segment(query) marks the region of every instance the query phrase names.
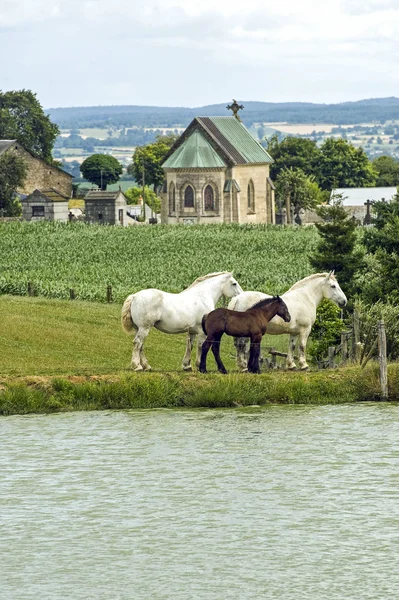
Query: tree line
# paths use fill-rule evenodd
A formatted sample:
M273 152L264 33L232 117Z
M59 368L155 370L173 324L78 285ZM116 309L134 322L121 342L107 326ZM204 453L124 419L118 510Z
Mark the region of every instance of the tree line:
M339 125L372 122L378 121L383 124L387 121L399 119L399 98L382 98L363 101L333 104L298 103L294 102L286 103L277 103L259 102L240 100L246 107L242 117L245 125L251 126L255 123L274 122L303 123L326 123ZM119 106L52 108L48 112L53 121L64 129L96 127L105 128L112 126L119 128L124 127L167 127L186 126L196 115L211 116L226 115L226 103L222 103L208 106L198 107L194 109L182 107Z

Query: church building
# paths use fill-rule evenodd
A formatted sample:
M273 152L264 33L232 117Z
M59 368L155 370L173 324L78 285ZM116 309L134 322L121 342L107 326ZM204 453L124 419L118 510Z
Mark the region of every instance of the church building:
M241 121L237 113L241 107L234 100L231 106L235 116L217 117L197 117L190 124L168 153L162 166L165 173L165 182L162 194L162 206L161 217L162 223L172 224L233 223L275 223L274 186L269 175L269 169L272 159L265 149L252 136Z

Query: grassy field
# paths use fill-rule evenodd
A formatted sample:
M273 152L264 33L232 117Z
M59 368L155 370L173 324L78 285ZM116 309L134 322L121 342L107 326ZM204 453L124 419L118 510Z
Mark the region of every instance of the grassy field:
M129 369L133 338L123 332L120 321L121 305L93 303L77 301L50 300L43 298L33 298L6 296L0 296L0 321L8 325L2 328L0 335L0 375L7 377L19 377L29 375L45 376L64 375L102 375L120 372ZM186 343L186 335L167 335L153 329L146 344L146 354L154 370L160 372L180 371ZM226 337L222 346L222 356L228 370L235 369L233 338ZM265 336L263 347L273 346L286 350L287 343L286 336ZM213 357L210 353L207 364L211 370L215 370Z
M122 332L119 319L121 306L94 303L5 296L0 296L0 318L3 325L0 335L0 415L57 412L61 411L133 408L224 407L244 406L274 402L312 404L349 402L379 399L378 368L372 364L363 372L358 366L331 371L301 373L279 371L260 375L242 374L234 371L235 367L231 337L222 341L222 357L231 374L224 376L216 373L212 355L208 359L209 374L182 373L180 367L185 345L185 336L169 336L153 330L147 342L147 355L154 368L153 373L132 373L129 368L132 339ZM399 400L399 365L390 365L389 370L391 400ZM270 342L281 349L286 344L285 335L264 339L264 347Z
M80 223L45 223L10 222L0 224L0 294L27 295L28 282L32 282L37 295L55 298L69 298L69 288L74 289L78 299L102 302L106 301L106 286L112 285L114 299L120 302L130 293L146 288L154 287L172 292L180 292L189 285L200 275L216 271L233 271L243 289L253 289L273 293L283 293L295 282L311 273L308 257L317 243L318 233L314 228L296 228L260 225L158 226L125 228L97 226Z

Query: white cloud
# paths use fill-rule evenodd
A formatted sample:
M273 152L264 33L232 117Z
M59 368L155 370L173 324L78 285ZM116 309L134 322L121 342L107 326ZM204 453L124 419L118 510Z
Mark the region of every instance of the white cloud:
M1 62L0 75L3 89L33 88L44 105L62 105L124 103L195 105L223 100L234 94L248 99L279 100L336 101L371 96L395 95L398 88L397 61L399 9L395 0L329 0L324 3L314 0L282 0L278 2L251 0L158 0L146 2L135 0L2 0L0 5L1 53L7 56L7 48L13 49L10 60Z

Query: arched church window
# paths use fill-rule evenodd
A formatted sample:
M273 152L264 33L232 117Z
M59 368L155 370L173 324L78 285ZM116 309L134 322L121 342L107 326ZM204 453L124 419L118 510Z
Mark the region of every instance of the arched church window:
M188 185L185 190L184 193L184 207L187 208L194 208L194 191L191 185Z
M207 185L205 188L204 193L204 207L205 211L214 211L215 209L215 199L213 187L211 185Z
M175 212L176 210L176 192L175 185L172 181L169 187L169 208L170 212Z
M247 193L247 201L248 211L253 212L255 212L255 199L254 186L252 180L250 180L248 184Z

